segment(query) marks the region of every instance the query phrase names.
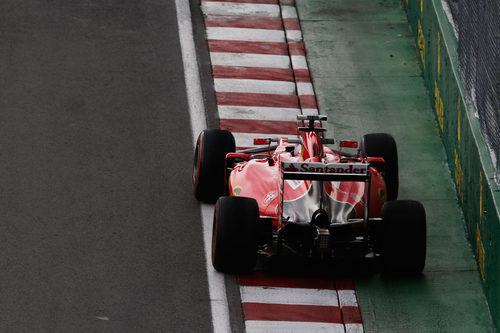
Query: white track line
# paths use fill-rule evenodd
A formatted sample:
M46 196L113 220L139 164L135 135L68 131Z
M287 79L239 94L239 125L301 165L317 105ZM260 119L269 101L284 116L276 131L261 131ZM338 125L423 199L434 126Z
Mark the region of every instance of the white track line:
M319 333L344 333L344 324L310 322L299 322L277 321L246 321L245 324L247 333L312 333L310 332Z
M189 1L181 0L175 0L178 27L183 63L191 126L194 147L199 132L206 128L206 121L199 74L192 30L191 15L189 5ZM213 206L201 204L201 214L203 229L204 248L211 310L213 327L214 333L222 333L231 332L228 311L228 305L225 286L224 275L215 271L211 264L210 256L211 248L212 214Z
M255 54L235 53L215 52L211 52L210 55L213 66L217 65L226 66L259 67L278 68L290 68L290 60L289 56L275 55Z
M216 93L217 92L256 93L271 94L294 95L296 94L296 87L294 82L282 81L261 80L245 79L235 79L215 78L214 81Z
M245 28L219 27L206 27L207 37L208 40L235 40L239 41L262 42L286 42L284 30L261 29Z
M253 120L257 119L262 120L291 121L297 121L297 115L301 114L300 108L289 108L267 107L234 106L218 106L218 111L220 119L249 119ZM317 114L317 109L315 113L310 114Z
M326 306L339 306L336 290L309 289L299 288L282 288L260 287L241 286L240 289L242 302L264 303L279 304L313 305Z
M222 2L202 1L201 6L202 10L205 15L230 15L242 16L265 17L280 17L280 9L279 5L269 4L258 4L244 3Z

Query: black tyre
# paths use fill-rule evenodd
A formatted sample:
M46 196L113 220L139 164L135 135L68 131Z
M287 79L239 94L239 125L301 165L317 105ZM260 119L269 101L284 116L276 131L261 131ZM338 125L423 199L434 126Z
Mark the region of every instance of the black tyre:
M235 141L232 133L224 130L216 129L208 129L201 132L198 138L195 150L193 168L193 189L195 197L201 201L209 203L214 203L220 196L224 195L225 189L225 158L226 154L235 151Z
M426 253L426 216L424 207L420 202L409 200L398 200L394 201L389 201L384 204L382 211L382 225L380 237L380 250L383 272L393 274L417 274L421 273L425 265Z
M212 263L215 269L222 272L239 273L251 271L255 265L257 253L257 226L259 215L259 209L256 200L251 198L225 196L219 198L215 206L212 240Z
M374 133L365 135L361 138L360 151L362 157L382 157L385 161L385 170L383 174L386 183L387 191L387 200L396 200L398 195L399 180L398 171L398 158L396 142L390 134L382 133Z

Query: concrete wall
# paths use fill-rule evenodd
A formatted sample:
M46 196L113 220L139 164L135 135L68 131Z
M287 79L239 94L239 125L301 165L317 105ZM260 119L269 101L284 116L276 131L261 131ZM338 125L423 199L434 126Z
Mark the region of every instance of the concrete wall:
M464 102L463 88L459 80L458 67L457 41L443 8L440 0L403 0L411 27L414 33L426 84L429 92L449 162L450 170L455 182L458 197L464 213L465 223L470 243L475 253L485 293L495 325L500 328L500 291L499 287L500 267L500 225L499 217L500 191L494 180L494 171L489 152L480 130L480 125L474 107Z

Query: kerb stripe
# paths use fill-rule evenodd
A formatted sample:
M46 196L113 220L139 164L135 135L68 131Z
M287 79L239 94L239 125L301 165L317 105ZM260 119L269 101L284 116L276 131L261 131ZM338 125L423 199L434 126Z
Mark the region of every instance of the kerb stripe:
M243 16L236 16L232 15L228 16L222 15L205 15L205 25L208 27L221 27L244 28L264 29L277 30L283 30L282 22L281 18L277 17L265 17Z
M336 279L335 281L336 289L339 290L355 290L355 286L353 281L352 280L344 279Z
M354 289L350 290L340 289L336 288L338 293L340 306L358 306L356 295Z
M244 119L220 119L220 128L233 132L250 133L267 133L271 134L278 133L294 135L298 134L297 133L297 126L296 122L286 121L257 120L256 120Z
M293 108L298 107L298 101L297 96L293 95L278 95L268 94L246 93L216 92L216 95L218 104L221 105L246 106L278 107Z
M311 82L310 74L309 70L305 69L296 69L294 70L295 78L296 82Z
M288 56L280 55L256 54L224 53L226 52L211 52L210 57L213 65L230 66L257 67L273 68L277 68L290 69L290 59Z
M317 333L346 333L343 324L327 323L304 322L270 321L245 321L246 333ZM363 333L362 329L361 331L347 331L347 333Z
M241 298L242 302L264 303L281 304L309 305L332 306L338 306L338 298L336 290L322 289L288 288L264 287L242 286L240 288Z
M288 43L289 47L289 51L290 55L295 55L304 56L305 54L305 47L303 43L301 42L290 42Z
M243 303L243 308L245 316L245 320L272 321L286 321L309 322L338 323L342 323L342 319L340 311L338 307L330 306L295 305L279 304L253 303Z
M364 333L364 330L362 322L361 324L345 324L345 331L341 331L344 333ZM246 331L249 333L252 333L250 332Z
M207 15L228 15L243 16L266 17L280 17L280 6L273 4L266 4L244 3L206 1L202 1L201 4L202 12Z
M223 40L246 41L269 42L285 42L285 36L282 30L255 29L247 28L240 28L218 27L208 27L206 30L208 40Z
M284 24L285 30L301 30L300 24L298 19L294 18L286 18L283 20Z
M256 119L267 120L290 121L297 121L297 117L300 113L300 108L273 108L253 106L224 106L220 105L216 108L219 110L219 119Z
M297 115L301 114L300 109L296 108L283 108L261 107L237 106L222 106L218 105L219 119L256 119L267 120L288 121L292 121L296 122Z
M286 43L276 42L258 42L244 41L222 40L208 40L208 44L210 52L242 53L266 54L283 55L288 55L288 47Z
M323 289L328 289L335 290L335 285L333 280L325 278L315 277L304 277L282 276L276 276L268 275L258 272L251 275L240 275L239 278L240 285L245 286L254 286L292 288L300 288Z
M301 108L318 109L315 95L301 95L300 97L299 95L300 100Z
M279 2L276 0L204 0L202 1L211 2L218 2L237 3L245 3L264 4L276 4Z
M241 133L235 132L233 133L236 143L237 150L240 150L252 147L255 147L253 142L255 138L262 137L267 137L272 136L267 133ZM272 137L284 138L296 138L296 135L292 135L281 133L273 133Z
M343 306L342 308L341 306L341 311L343 323L348 324L361 324L363 323L361 314L359 308L360 307Z
M289 81L293 82L293 72L291 69L281 68L248 67L242 66L220 66L216 65L212 67L213 75L216 78L224 78L247 79L268 80L285 81Z

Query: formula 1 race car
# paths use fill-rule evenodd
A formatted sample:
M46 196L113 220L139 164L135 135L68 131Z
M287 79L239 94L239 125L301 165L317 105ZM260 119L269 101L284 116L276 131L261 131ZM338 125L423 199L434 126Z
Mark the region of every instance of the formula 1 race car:
M393 273L418 274L424 269L426 254L426 219L424 207L418 201L398 200L398 163L396 143L391 135L382 133L364 135L358 145L358 141L340 141L339 152L328 147L334 140L323 137L326 130L320 124L327 119L324 115L298 115L298 136L294 138L254 138L254 145L264 145L235 152L235 141L231 132L218 129L206 129L199 135L194 156L193 179L194 195L201 201L215 204L212 246L212 262L215 269L225 272L242 272L252 270L258 254L277 255L285 252L309 258L332 258L355 254L361 257L374 257L380 260L383 271Z

